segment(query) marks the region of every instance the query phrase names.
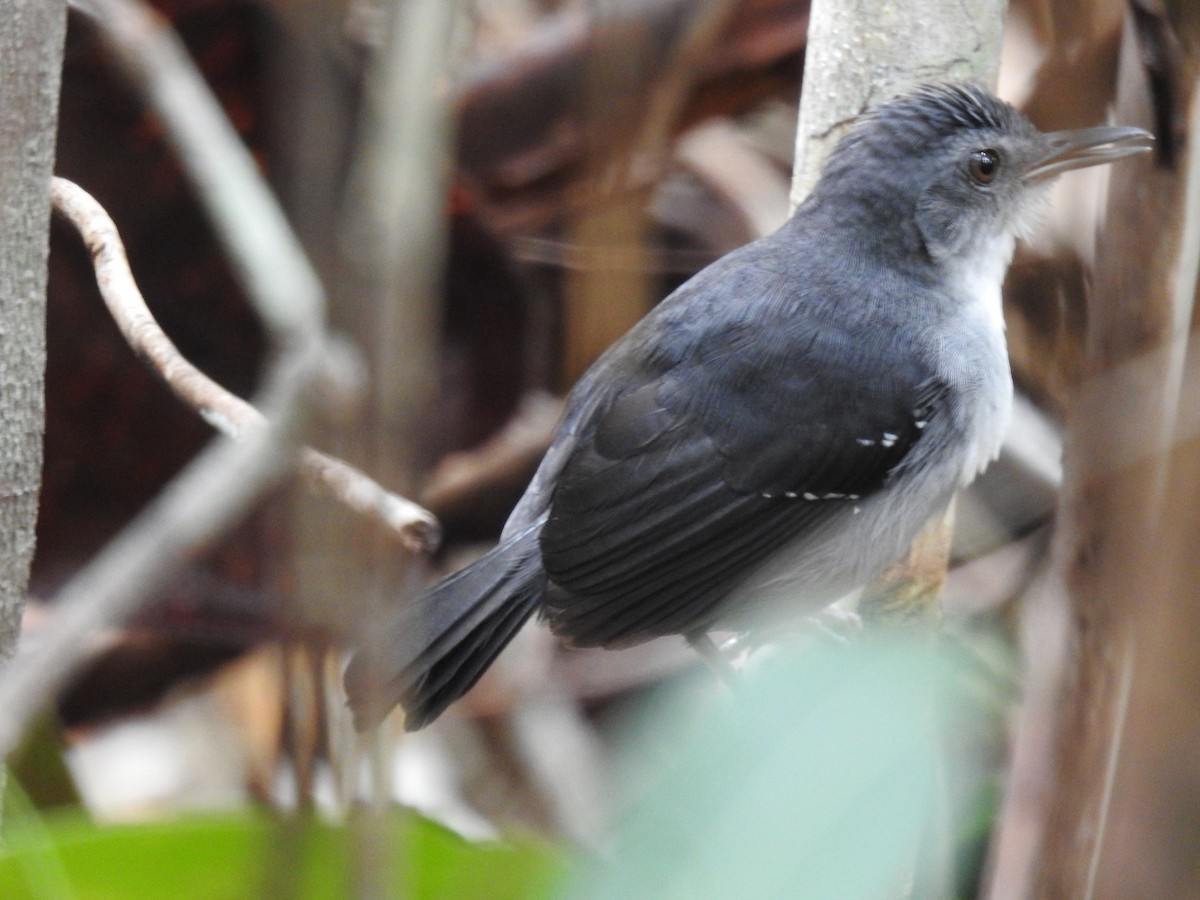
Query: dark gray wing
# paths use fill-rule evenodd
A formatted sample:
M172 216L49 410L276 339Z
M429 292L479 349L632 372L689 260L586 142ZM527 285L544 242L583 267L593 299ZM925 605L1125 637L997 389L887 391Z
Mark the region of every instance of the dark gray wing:
M946 389L903 343L899 329L884 329L888 340L864 344L863 318L803 304L793 283L768 271L740 274L739 292L752 291L757 304L729 308L719 294L729 286L702 281L619 345L605 362L611 395L578 427L557 471L541 541L543 562L552 582L543 610L555 631L581 645L625 643L708 627L717 604L740 576L788 541L884 486L946 404Z

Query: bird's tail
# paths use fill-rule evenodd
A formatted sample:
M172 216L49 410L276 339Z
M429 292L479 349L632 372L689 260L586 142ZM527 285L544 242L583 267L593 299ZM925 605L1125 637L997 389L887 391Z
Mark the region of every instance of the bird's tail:
M345 687L359 730L377 725L398 702L406 710L405 730L414 731L435 720L451 703L466 694L538 607L545 590L546 575L539 558L540 522L491 551L470 566L442 580L369 636L365 646L356 653L345 674Z

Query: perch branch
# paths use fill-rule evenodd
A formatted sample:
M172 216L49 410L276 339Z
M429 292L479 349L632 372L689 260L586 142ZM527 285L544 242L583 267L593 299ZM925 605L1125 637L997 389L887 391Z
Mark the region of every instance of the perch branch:
M234 439L243 439L249 431L261 430L268 422L258 409L223 388L186 360L155 320L133 278L118 231L103 207L81 188L68 180L54 177L51 190L54 207L76 227L90 251L102 296L118 327L135 353L157 373L180 400L197 411L211 426ZM439 540L440 530L435 517L420 506L390 492L352 466L306 446L298 451L298 463L308 485L396 532L404 544L415 551L431 551Z
M791 200L797 206L814 186L825 158L855 118L878 102L919 82L970 79L994 83L999 62L1004 3L1000 0L924 0L919 4L891 4L882 2L847 4L823 0L812 5L798 125ZM925 527L907 557L890 568L879 581L866 589L859 607L865 621L935 624L941 616L940 595L949 559L952 508L947 515Z

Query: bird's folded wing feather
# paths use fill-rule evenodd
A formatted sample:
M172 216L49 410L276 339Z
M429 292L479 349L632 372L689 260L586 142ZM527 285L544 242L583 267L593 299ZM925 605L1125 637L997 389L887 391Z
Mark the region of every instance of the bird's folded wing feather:
M825 523L881 488L905 460L946 401L944 386L899 346L860 346L853 322L816 327L797 320L805 311L780 302L749 315L689 317L679 302L660 316L655 329L676 328L670 356L635 338L608 365L621 373L621 388L576 429L560 460L541 540L543 562L553 584L543 608L554 630L580 645L625 643L707 627L713 608L739 577L786 542Z

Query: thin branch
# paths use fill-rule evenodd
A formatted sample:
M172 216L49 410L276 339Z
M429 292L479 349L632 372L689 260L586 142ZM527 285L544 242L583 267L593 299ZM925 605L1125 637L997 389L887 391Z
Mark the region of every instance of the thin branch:
M320 282L250 155L175 35L158 14L138 0L91 0L91 9L104 37L126 75L157 114L201 201L249 299L265 320L287 319L311 305L325 306ZM307 484L396 532L407 547L423 552L434 548L440 540L440 528L430 513L394 494L345 463L305 447L300 456ZM242 422L259 414L232 395L210 410L223 418L236 405L246 414L228 422ZM212 425L222 426L197 406Z
M319 318L310 322L296 321L296 328L269 330L276 346L281 348L266 376L261 402L275 425L250 430L244 441L219 440L208 446L145 510L62 588L55 599L56 617L34 645L18 655L0 679L0 757L11 752L31 718L100 647L94 637L104 629L131 616L175 570L217 538L285 474L291 447L306 417L305 405L322 364Z
M266 424L260 412L243 400L227 392L188 362L160 327L147 306L131 272L122 241L114 223L99 202L75 183L55 176L51 184L51 198L55 209L75 226L89 251L102 297L119 329L135 353L160 376L177 396L217 429L235 439L243 437L245 428L259 428Z
M81 188L68 180L54 177L50 191L55 208L76 227L91 253L101 294L118 327L136 354L158 374L175 394L215 428L234 439L243 439L249 431L262 430L268 421L253 405L230 393L186 360L155 320L133 278L118 231L102 206ZM440 529L434 516L415 503L391 493L354 467L310 448L299 449L299 464L308 484L397 533L406 546L415 551L430 551L438 544Z
M416 503L389 491L362 472L344 461L308 447L300 449L299 461L306 483L309 487L342 503L354 511L383 525L397 534L406 547L415 552L431 553L439 546L442 534L440 524L432 513Z

